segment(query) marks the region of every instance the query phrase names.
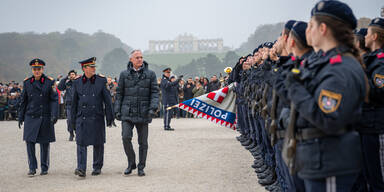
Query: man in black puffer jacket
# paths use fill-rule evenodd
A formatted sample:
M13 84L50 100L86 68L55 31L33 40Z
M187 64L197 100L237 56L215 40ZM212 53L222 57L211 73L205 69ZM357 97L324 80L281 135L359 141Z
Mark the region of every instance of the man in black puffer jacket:
M148 125L152 120L158 107L159 99L159 90L155 73L148 69L148 64L143 59L142 52L139 50L133 50L130 55L130 61L128 64L128 69L121 72L116 93L115 109L116 115L116 119L122 121L122 137L124 149L128 159L128 167L123 174L129 175L136 166L135 153L131 142L133 134L133 127L135 126L138 134L139 154L138 175L143 176L145 175L144 171L148 146Z

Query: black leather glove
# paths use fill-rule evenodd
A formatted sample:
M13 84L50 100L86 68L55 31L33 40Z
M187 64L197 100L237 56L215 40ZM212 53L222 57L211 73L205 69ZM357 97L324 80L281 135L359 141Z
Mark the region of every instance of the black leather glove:
M52 117L51 120L52 123L55 124L57 123L57 117Z
M155 111L151 109L151 110L148 111L148 116L152 118L154 118L156 115Z
M19 129L21 129L22 124L23 126L23 122L24 121L20 120L19 119L18 124Z
M121 115L118 111L116 114L115 112L115 119L116 119L120 121L121 121Z

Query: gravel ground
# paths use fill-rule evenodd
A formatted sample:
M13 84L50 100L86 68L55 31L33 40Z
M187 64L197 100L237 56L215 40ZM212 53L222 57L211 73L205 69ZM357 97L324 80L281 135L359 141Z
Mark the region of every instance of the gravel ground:
M250 166L253 158L235 139L238 133L230 129L218 126L206 120L200 119L174 119L171 124L177 130L173 132L165 132L162 128L162 119L155 119L149 126L149 148L146 171L146 177L137 177L137 169L128 177L121 176L127 165L127 160L122 146L120 122L116 121L119 127L107 128L107 143L105 144L104 165L101 176L91 176L92 166L92 146L88 147L87 177L81 180L73 174L76 164L76 143L67 141L66 120L59 120L56 126L56 142L51 144L50 163L49 175L45 176L39 176L40 168L35 177L30 178L26 175L28 170L26 148L25 144L22 140L23 131L18 129L16 121L0 121L0 192L16 192L21 191L38 192L83 192L146 191L166 192L175 191L207 191L211 192L236 191L246 192L251 191L266 191L257 182L257 178ZM138 156L137 136L135 131L133 140L135 150ZM39 145L36 145L36 154L39 165L40 160Z

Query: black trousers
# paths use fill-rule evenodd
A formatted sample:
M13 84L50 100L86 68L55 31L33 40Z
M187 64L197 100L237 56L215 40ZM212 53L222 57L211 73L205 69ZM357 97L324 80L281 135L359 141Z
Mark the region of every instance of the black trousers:
M71 124L71 105L67 104L66 107L67 125L67 129L69 133L73 134L74 130Z
M384 191L384 138L384 134L368 134L360 133L362 143L363 159L364 175L366 180L370 187L371 191Z
M41 169L43 171L48 171L49 165L49 150L50 144L48 143L40 143L40 151ZM36 170L37 168L37 160L35 154L35 144L37 143L31 142L26 142L29 169L32 170Z
M132 143L133 129L135 127L136 127L138 136L139 152L139 160L138 169L144 169L146 164L147 153L148 147L148 123L133 123L129 121L122 121L122 137L124 149L128 160L128 164L134 167L136 166L136 159L135 154Z
M164 128L170 128L171 118L172 120L173 115L177 109L175 108L169 110L165 110L168 108L166 107L172 106L174 105L164 105Z
M93 148L93 169L101 169L103 166L104 147L104 145L103 144L101 145L94 145ZM79 169L85 171L86 171L87 157L87 146L85 146L77 145L77 169Z

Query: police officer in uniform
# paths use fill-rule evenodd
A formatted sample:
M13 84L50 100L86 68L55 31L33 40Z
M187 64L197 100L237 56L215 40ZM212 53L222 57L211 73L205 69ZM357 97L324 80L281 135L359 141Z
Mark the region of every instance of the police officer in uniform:
M353 43L353 32L358 22L349 6L339 1L328 1L324 0L317 3L311 12L311 19L308 26L312 46L317 50L323 50L323 55L317 59L303 64L309 72L294 70L287 74L285 85L288 91L288 98L296 109L297 113L297 119L290 119L290 122L295 122L295 139L289 138L291 144L297 142L295 160L294 165L299 177L304 180L305 191L350 191L361 169L361 157L360 138L354 127L361 114L361 107L366 95L366 86L365 75L361 65L358 61L359 54Z
M365 71L368 79L370 89L369 94L369 101L367 100L364 104L363 111L363 115L361 119L361 127L360 131L362 143L363 154L364 174L371 191L384 191L384 166L383 168L384 159L382 152L384 145L384 68L384 18L375 18L370 22L365 39L365 46L370 49L371 52L364 57L364 60L366 67Z
M66 91L65 94L65 100L67 119L67 129L70 134L69 139L69 141L73 141L74 135L74 128L72 127L71 120L71 111L70 113L73 95L73 89L72 85L73 81L76 77L76 71L72 70L68 72L68 76L62 79L58 85L58 89L61 91Z
M162 95L162 101L164 108L164 130L169 131L174 131L174 129L170 127L170 124L173 114L172 108L171 110L167 110L168 107L175 105L178 103L178 91L179 82L182 78L183 76L182 75L178 77L176 81L171 82L170 78L171 68L167 68L163 70L163 75L160 86Z
M107 87L107 79L103 76L95 74L95 64L96 58L93 57L80 62L84 74L73 82L73 97L71 111L71 122L76 131L77 155L77 167L74 174L82 177L86 177L87 147L89 145L93 145L93 170L92 175L100 175L103 163L105 136L105 121L104 117L106 116L107 127L111 127L114 119L111 97Z
M19 129L25 121L23 138L26 142L28 157L29 170L28 175L33 176L36 174L37 162L35 155L35 144L40 142L41 170L40 176L48 174L49 162L49 151L50 143L55 141L54 125L57 121L58 115L58 96L55 88L54 79L44 74L44 70L45 62L42 60L37 58L32 60L29 64L32 68L33 76L25 79L23 88L24 87L21 98L21 103L18 116Z

